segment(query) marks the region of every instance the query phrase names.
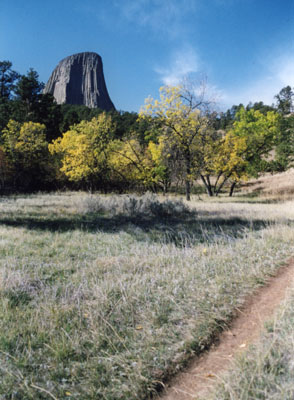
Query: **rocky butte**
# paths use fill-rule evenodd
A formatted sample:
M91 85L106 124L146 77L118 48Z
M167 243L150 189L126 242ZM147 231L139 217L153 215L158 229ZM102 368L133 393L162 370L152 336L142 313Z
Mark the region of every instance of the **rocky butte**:
M103 66L101 57L97 53L91 52L84 52L69 56L60 61L52 73L44 89L44 93L49 93L53 95L58 104L69 104L84 105L91 108L99 108L108 111L115 109L115 108L109 96L106 86L103 71Z

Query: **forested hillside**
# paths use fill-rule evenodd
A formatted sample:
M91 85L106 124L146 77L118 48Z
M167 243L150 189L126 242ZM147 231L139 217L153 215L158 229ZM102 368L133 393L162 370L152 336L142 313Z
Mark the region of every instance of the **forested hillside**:
M122 111L105 112L101 110L75 105L57 105L53 97L42 92L44 85L39 80L38 73L31 68L25 76L13 71L12 62L2 61L0 65L0 191L4 193L63 189L67 188L122 192L127 190L152 191L185 191L187 200L195 192L206 191L209 196L216 196L223 192L232 195L237 185L264 172L279 172L287 170L291 165L294 149L293 89L289 86L284 87L275 97L275 105L266 105L261 102L252 104L233 106L226 112L217 112L217 106L208 96L203 82L196 86L193 82L185 81L180 85L161 87L158 99L147 98L139 114Z

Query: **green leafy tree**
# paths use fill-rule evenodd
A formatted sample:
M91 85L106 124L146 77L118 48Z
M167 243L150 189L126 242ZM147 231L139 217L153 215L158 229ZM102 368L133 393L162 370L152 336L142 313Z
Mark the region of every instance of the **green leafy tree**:
M50 144L54 140L61 136L60 125L62 120L62 116L60 106L56 102L54 98L51 94L40 94L38 104L36 105L33 117L33 121L41 123L46 126L46 139Z
M281 116L280 121L279 130L276 149L276 156L274 161L271 165L271 171L284 171L293 166L294 156L294 113Z
M251 109L254 109L256 112L257 110L259 111L263 114L265 114L270 111L275 111L275 108L272 106L267 105L260 101L261 102L256 102L253 104L249 103L246 108L247 111Z
M12 99L14 92L16 83L19 78L19 74L16 71L12 70L12 63L9 61L2 61L0 64L0 133L5 126L6 126L8 122L11 117L12 111Z
M276 112L270 111L265 114L262 113L258 110L241 108L237 114L233 127L229 133L234 137L245 140L245 147L239 151L238 155L245 162L237 163L232 170L227 172L226 179L231 179L233 188L234 188L237 182L244 176L253 177L257 177L259 173L264 172L267 162L266 160L269 154L273 149L279 133L279 125L280 117Z
M12 103L12 112L11 114L13 119L19 122L26 122L31 121L40 123L46 125L46 140L50 142L60 136L60 126L62 119L60 105L57 105L53 96L49 94L43 94L42 92L44 85L39 79L38 73L31 68L27 74L28 75L21 75L15 88L15 97Z
M44 87L43 83L39 82L39 78L38 73L31 68L26 75L22 75L19 79L15 89L15 94L16 106L20 113L18 120L29 121L35 119L35 112L39 102Z
M279 132L276 149L276 156L274 161L271 166L273 171L283 171L287 169L293 165L294 153L294 92L290 86L286 86L275 96L277 103L276 102L277 109L281 116L280 121Z
M11 179L12 175L12 167L9 162L8 158L5 152L4 146L0 146L0 191L3 193L5 190Z
M0 98L3 99L10 99L12 96L15 89L15 86L16 82L19 78L19 74L15 71L11 69L12 65L13 64L9 61L4 61L0 62Z
M287 86L281 89L281 90L275 97L277 100L277 109L282 115L286 115L289 114L294 111L294 93L291 87Z
M82 105L62 104L60 107L60 111L62 116L60 124L60 132L63 133L70 129L70 127L83 121L89 121L103 112L103 110L96 108L90 108L86 106Z
M215 116L214 124L214 128L217 130L227 130L231 128L235 120L237 112L242 108L244 107L242 103L238 105L234 105L229 109L225 112L221 112L221 113Z

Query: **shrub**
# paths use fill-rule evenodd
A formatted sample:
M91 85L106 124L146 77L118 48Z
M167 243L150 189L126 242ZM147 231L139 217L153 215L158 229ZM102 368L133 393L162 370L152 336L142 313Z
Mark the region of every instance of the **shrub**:
M116 215L121 215L131 217L156 217L160 218L171 217L182 217L194 214L196 212L192 210L180 200L169 200L160 201L158 197L151 193L147 193L142 196L126 195L106 197L105 196L95 195L88 196L82 201L81 210L84 213L94 213Z

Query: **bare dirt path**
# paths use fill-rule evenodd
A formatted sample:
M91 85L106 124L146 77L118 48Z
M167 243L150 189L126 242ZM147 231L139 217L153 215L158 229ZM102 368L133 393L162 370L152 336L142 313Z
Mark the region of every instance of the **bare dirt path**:
M265 286L261 287L251 296L246 300L243 308L237 311L237 315L231 325L230 329L223 332L220 336L218 344L214 346L207 352L191 361L190 366L184 371L180 373L166 385L165 392L158 398L161 400L187 400L196 399L200 396L203 396L210 391L217 380L217 376L229 368L232 359L237 353L245 350L259 335L264 326L265 321L273 315L277 307L285 297L288 288L294 285L294 259L291 259L286 265L280 268L275 276L270 278Z

